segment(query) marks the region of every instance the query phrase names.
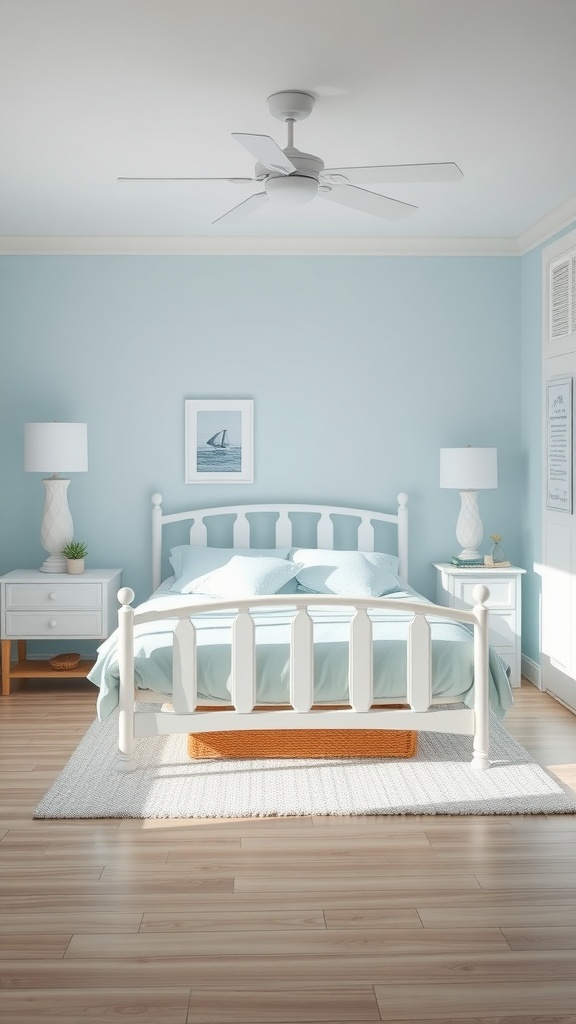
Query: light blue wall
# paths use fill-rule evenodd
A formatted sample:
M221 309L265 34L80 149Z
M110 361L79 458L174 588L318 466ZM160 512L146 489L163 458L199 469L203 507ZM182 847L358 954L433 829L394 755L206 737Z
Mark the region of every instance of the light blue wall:
M2 363L0 389L0 478L4 487L0 528L0 571L38 566L45 556L38 537L44 495L40 476L23 472L23 426L26 421L77 420L88 422L90 472L73 476L68 495L78 537L89 543L89 566L122 565L125 580L142 600L150 588L149 557L150 494L160 488L171 512L196 506L277 499L349 504L390 510L402 489L411 497L411 581L422 592L433 597L433 562L454 552L459 496L438 486L439 447L469 445L498 447L500 486L479 496L487 550L491 531L503 533L506 555L514 562L523 561L520 529L522 465L527 456L521 440L520 315L520 259L515 257L213 257L19 256L0 259L0 294ZM184 485L184 398L246 397L255 399L255 483L251 485Z
M522 517L522 565L529 571L523 581L523 612L522 643L523 653L540 665L540 609L541 577L533 570L542 558L542 400L543 395L542 374L542 320L543 314L542 291L542 253L544 248L576 227L576 222L521 257L521 380L522 406L521 411L523 486Z

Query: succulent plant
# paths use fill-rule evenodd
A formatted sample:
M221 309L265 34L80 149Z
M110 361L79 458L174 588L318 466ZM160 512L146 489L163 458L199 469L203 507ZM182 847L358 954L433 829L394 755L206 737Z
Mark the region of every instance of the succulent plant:
M63 548L62 553L67 559L75 560L82 559L87 555L87 546L85 543L77 541L72 541Z

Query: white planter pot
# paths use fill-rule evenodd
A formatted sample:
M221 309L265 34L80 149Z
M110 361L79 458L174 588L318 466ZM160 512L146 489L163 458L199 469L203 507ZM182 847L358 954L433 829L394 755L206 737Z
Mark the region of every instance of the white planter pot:
M67 573L70 574L82 574L85 570L84 559L66 559Z

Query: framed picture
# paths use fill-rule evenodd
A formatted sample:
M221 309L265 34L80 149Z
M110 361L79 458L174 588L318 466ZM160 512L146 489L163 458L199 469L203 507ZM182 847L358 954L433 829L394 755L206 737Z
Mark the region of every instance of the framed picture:
M233 399L185 399L185 483L253 483L253 400Z
M572 377L559 377L550 379L547 383L547 489L546 508L572 514L573 499L572 460L573 434L572 405Z

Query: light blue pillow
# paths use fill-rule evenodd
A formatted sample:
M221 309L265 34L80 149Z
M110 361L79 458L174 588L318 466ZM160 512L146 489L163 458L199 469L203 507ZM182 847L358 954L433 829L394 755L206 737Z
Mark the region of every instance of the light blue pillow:
M190 545L181 545L171 549L169 560L173 568L176 579L170 588L172 592L185 592L182 588L200 577L229 562L233 556L254 557L267 556L288 559L290 548L268 549L248 548L250 549L218 548Z
M278 594L294 594L298 593L301 589L299 586L296 576L292 578L277 591Z
M290 558L302 566L296 575L300 589L312 593L331 594L354 597L377 597L398 590L401 585L397 575L398 563L397 557L386 553L342 550L308 549L296 548L291 551Z
M214 597L231 598L241 598L262 595L273 595L297 574L300 566L287 559L262 556L257 558L234 555L228 562L182 588L181 592L187 594L201 594Z

